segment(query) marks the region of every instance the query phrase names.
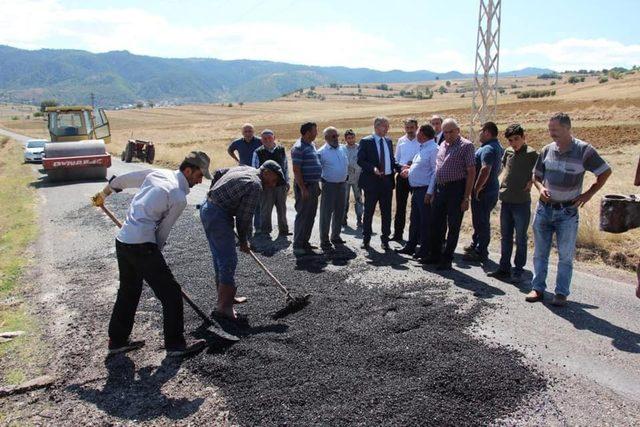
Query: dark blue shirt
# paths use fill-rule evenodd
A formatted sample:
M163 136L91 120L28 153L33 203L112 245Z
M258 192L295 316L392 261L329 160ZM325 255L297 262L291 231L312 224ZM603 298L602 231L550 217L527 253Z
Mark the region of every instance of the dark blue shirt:
M321 180L322 168L318 153L313 143L307 143L299 140L292 146L291 153L292 164L301 168L304 183L306 184L318 182Z
M241 165L248 166L252 166L253 155L254 151L262 145L261 140L254 136L250 142L246 142L244 138L240 138L232 142L229 147L229 151L237 151L240 162L238 163Z
M482 166L487 165L491 166L491 170L483 191L487 193L498 193L500 185L498 178L501 171L501 161L503 154L503 150L498 140L499 139L492 139L482 144L481 147L476 150L475 155L476 174L479 174Z

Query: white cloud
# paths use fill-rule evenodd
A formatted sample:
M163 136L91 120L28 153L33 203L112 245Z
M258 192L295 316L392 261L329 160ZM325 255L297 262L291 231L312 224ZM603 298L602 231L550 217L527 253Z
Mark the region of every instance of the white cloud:
M640 64L640 44L625 45L619 42L602 38L596 39L584 39L568 38L552 43L541 43L525 46L515 49L503 50L502 54L512 63L525 64L529 66L539 66L544 63L548 67L559 71L570 70L611 68L617 66L631 66Z
M223 59L258 59L314 65L342 65L352 67L365 67L385 70L396 69L410 70L425 69L440 71L473 69L471 59L452 49L433 51L419 57L412 56L381 35L359 31L347 22L319 23L312 27L286 23L264 22L208 26L197 26L176 25L163 16L155 15L139 8L111 8L97 9L64 7L59 0L0 0L0 43L21 48L61 47L83 49L95 52L104 52L112 50L128 50L134 53L167 57L213 57Z

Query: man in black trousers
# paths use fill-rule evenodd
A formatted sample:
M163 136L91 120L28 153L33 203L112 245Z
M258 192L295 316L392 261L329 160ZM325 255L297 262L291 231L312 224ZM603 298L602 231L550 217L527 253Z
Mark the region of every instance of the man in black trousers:
M394 186L394 173L399 173L401 169L394 156L392 142L386 135L389 129L389 120L385 117L377 117L374 121L374 134L368 136L359 141L358 165L363 169L359 179L359 186L364 191L365 206L363 222L363 238L362 249L369 249L372 227L372 220L376 205L380 203L381 221L381 243L384 250L389 250L389 237L391 230L391 216L392 198Z

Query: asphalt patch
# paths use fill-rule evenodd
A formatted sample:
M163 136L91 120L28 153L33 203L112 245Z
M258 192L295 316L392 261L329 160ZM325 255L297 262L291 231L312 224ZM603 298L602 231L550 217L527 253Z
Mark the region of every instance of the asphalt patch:
M286 305L284 298L248 255L240 253L236 278L240 293L248 297L248 303L236 308L249 317L246 325L226 325L230 332L242 337L240 342L233 344L213 339L207 352L182 364L203 383L219 387L225 396L232 423L243 425L416 425L468 425L487 424L511 414L546 387L546 378L524 362L521 353L482 341L469 334L469 329L490 306L480 299L464 309L448 295L446 284L425 273L424 280L394 285L394 277L401 277L403 269L381 269L388 286L371 287L359 278L384 263L385 255L392 263L394 254L379 255L379 263L372 264L365 259L346 256L344 265L321 263L319 268L300 267L288 248L272 252L262 259L275 276L296 295L311 294L310 304L297 312L275 321L271 316ZM165 256L177 279L201 306L213 308L215 301L211 257L201 225L189 206L171 233ZM185 305L186 331L194 331L201 322ZM157 303L150 304L151 292L146 287L141 308L160 310ZM121 217L126 205L113 206Z

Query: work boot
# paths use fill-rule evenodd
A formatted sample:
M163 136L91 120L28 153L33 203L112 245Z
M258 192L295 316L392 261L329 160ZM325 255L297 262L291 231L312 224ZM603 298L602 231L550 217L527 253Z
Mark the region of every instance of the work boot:
M166 356L172 358L187 357L198 353L203 350L206 346L206 340L202 339L197 339L187 346L186 344L178 348L166 349Z
M529 292L525 298L525 301L533 303L543 301L544 295L544 293L534 289Z
M216 309L216 311L231 319L236 319L236 313L234 307L234 302L237 290L235 287L229 285L221 284L218 288L218 299Z
M402 233L398 234L399 233L394 233L390 240L393 241L400 243L404 240L403 239Z
M551 305L558 307L564 307L567 303L567 297L564 295L559 294L555 294L552 300Z
M119 344L113 342L113 340L109 339L108 350L108 356L117 354L124 353L142 348L145 344L144 340L135 341L127 340L127 342Z
M335 246L342 245L346 244L346 241L341 238L337 237L339 238L331 239L331 243Z

